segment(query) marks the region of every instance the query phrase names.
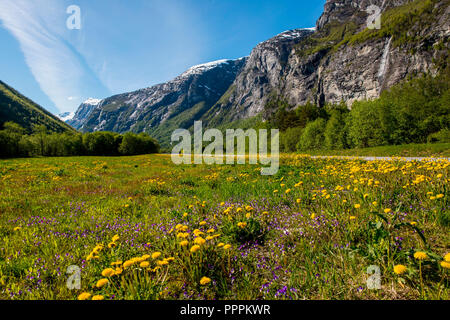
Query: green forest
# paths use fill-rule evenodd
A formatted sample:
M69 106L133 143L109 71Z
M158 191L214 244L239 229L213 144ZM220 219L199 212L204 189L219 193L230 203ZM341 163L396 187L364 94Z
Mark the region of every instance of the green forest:
M4 124L4 129L0 131L0 158L47 156L45 157L65 156L108 156L135 155L155 153L159 153L159 146L158 142L145 133L136 134L132 133L121 134L109 132L81 133L69 132L59 133L51 132L43 125L34 126L31 134L27 134L25 129L19 125L13 122L8 122Z

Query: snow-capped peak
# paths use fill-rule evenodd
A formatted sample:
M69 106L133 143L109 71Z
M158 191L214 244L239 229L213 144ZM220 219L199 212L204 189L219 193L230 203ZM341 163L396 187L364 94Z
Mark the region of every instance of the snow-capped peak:
M200 74L212 69L222 64L228 63L229 62L234 60L224 59L223 60L219 60L198 65L192 67L182 74L181 77L183 77L195 74Z
M294 39L302 36L304 33L303 31L307 30L310 31L314 31L317 29L314 27L312 28L306 28L290 30L284 32L278 35L277 37L279 37L287 39Z
M91 98L87 99L87 100L82 103L84 104L93 105L95 106L99 104L102 100L100 99Z
M75 113L73 112L67 112L57 115L58 118L64 122L71 120L72 120L75 115Z

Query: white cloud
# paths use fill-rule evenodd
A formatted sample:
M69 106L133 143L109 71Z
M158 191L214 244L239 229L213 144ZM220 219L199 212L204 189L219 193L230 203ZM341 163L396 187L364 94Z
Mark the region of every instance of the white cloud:
M62 35L66 32L66 11L62 1L54 0L41 0L37 1L19 0L0 0L0 19L6 29L10 31L18 41L25 57L26 62L35 78L44 92L60 111L77 108L75 99L71 100L66 97L81 96L82 79L84 72L80 59L70 46L64 39Z

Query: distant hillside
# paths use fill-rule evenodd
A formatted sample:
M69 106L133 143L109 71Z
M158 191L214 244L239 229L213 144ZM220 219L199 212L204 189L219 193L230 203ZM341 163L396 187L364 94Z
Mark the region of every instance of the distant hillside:
M11 121L16 123L25 128L28 132L32 131L34 125L45 125L49 131L55 132L76 131L72 127L65 123L49 112L0 80L0 128L2 128L4 123Z

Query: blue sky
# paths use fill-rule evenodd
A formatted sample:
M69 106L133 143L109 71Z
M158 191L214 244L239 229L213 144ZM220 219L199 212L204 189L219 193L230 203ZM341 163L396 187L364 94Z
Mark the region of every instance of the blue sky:
M79 104L89 98L103 98L116 94L135 90L170 80L194 65L222 59L233 59L247 56L257 44L289 29L313 27L323 10L324 0L167 0L0 0L0 7L0 79L52 112L75 111ZM70 5L78 5L81 10L81 30L69 30L65 24L70 15L65 12Z

